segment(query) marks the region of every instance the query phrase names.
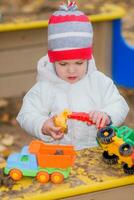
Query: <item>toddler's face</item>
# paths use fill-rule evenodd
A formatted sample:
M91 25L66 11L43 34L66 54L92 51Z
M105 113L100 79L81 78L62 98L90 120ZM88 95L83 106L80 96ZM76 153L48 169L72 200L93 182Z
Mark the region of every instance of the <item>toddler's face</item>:
M62 79L70 83L74 83L78 81L84 77L87 71L87 60L83 60L81 59L79 60L64 60L55 62L55 69L58 76Z

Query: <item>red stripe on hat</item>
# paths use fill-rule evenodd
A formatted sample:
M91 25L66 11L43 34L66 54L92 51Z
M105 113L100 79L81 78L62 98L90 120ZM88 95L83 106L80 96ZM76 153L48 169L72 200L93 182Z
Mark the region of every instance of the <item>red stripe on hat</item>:
M83 48L81 49L66 50L58 51L54 51L48 50L48 54L50 61L50 62L54 63L52 62L63 60L79 59L91 59L92 53L92 48Z
M87 16L85 15L78 15L80 16L72 15L60 16L62 15L58 16L56 16L52 15L49 21L49 24L52 24L66 22L76 21L83 22L89 22L89 20Z

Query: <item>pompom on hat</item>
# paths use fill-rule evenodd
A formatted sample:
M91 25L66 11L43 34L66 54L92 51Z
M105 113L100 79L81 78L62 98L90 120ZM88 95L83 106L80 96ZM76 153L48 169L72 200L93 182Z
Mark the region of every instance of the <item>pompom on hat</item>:
M48 54L50 62L54 63L54 62L62 60L83 59L91 59L92 55L92 51L93 31L92 26L88 18L83 12L79 11L78 10L77 6L75 1L68 1L68 4L61 4L59 10L53 13L49 20L48 31Z

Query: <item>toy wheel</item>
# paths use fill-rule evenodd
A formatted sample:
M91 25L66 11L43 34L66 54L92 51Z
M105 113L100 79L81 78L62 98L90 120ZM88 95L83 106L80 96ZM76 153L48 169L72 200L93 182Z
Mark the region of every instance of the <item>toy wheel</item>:
M130 167L127 167L129 166L125 163L124 165L123 163L123 169L125 173L130 174L134 174L134 166Z
M13 169L11 170L10 171L9 175L13 180L17 181L21 179L23 175L21 171L18 169Z
M127 156L131 155L131 154L133 150L133 148L130 144L124 143L119 147L119 151L122 156Z
M104 162L111 165L112 164L116 164L118 161L118 155L117 157L114 153L113 155L109 155L107 151L104 151L103 154L103 158Z
M116 136L115 135L114 129L110 127L106 127L101 129L97 132L97 138L100 143L102 143L107 144L112 142L112 137Z
M51 178L51 182L55 183L56 184L62 183L64 179L63 173L62 175L60 172L54 172L53 174L52 172Z
M37 180L41 183L47 183L49 181L50 177L48 173L46 172L38 172L37 176L36 177Z

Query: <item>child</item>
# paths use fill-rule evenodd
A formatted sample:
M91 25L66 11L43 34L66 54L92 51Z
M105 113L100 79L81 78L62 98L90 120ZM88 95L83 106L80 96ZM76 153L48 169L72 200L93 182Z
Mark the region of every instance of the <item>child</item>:
M129 109L125 101L118 91L112 80L97 70L95 64L92 53L93 30L91 24L88 20L88 17L78 10L75 2L69 2L68 5L61 5L59 11L57 11L50 17L48 29L48 55L40 59L38 66L38 81L31 89L24 98L22 107L18 115L17 119L23 129L24 128L30 134L47 142L53 143L68 144L74 145L76 149L81 149L97 145L96 138L97 127L109 125L112 121L113 125L120 126L126 118ZM65 108L75 112L88 112L90 117L96 126L91 125L86 123L74 120L68 120L68 134L63 134L59 127L55 127L53 121L53 116L62 112Z

